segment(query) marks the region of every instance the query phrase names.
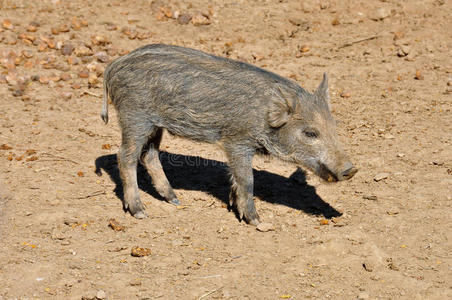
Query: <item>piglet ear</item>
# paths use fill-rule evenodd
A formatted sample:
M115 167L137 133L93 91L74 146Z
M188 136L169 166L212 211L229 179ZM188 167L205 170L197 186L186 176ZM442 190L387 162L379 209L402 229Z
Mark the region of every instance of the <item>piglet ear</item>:
M319 86L315 92L315 96L320 100L324 100L325 102L329 103L329 99L330 99L329 95L328 78L327 74L325 72L323 75L323 79Z
M272 94L269 105L268 110L267 116L267 120L270 126L274 128L278 128L286 124L289 119L290 115L294 112L296 104L294 100L294 96L292 95L279 85L278 84Z

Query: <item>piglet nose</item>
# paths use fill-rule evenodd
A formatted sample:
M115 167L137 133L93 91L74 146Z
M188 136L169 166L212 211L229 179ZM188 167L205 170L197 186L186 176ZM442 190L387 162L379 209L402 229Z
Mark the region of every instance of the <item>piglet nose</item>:
M348 162L347 162L344 167L344 171L342 171L338 177L339 180L347 180L351 178L356 174L358 170L352 163Z

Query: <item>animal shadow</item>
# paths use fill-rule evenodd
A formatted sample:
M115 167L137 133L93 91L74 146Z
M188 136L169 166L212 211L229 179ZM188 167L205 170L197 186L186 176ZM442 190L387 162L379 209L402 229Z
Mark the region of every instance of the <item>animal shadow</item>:
M227 165L222 162L194 156L182 155L161 151L159 155L166 175L171 185L175 189L204 191L228 204L230 185ZM316 192L315 188L306 183L306 174L300 168L288 178L262 170L253 169L254 179L254 195L267 202L283 205L314 215L321 215L327 218L337 217L343 215L323 200ZM116 155L99 156L95 161L96 174L102 175L102 169L109 175L116 185L114 191L119 199L123 200L123 189L118 167ZM138 187L157 199L164 200L153 187L151 179L144 168L139 164L138 169Z

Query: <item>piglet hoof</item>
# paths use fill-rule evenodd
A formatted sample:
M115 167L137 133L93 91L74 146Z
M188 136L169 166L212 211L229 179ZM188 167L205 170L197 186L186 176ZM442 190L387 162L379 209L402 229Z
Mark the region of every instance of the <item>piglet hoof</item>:
M176 198L171 199L173 200L168 201L169 203L177 206L180 205L180 201Z
M133 213L133 217L135 217L137 219L143 219L148 218L148 214L144 211L140 211L136 212L134 215Z
M248 215L246 213L244 216L245 221L250 225L257 226L260 222L260 218L256 211L253 212Z
M258 226L260 223L259 219L253 219L248 221L247 219L248 224L254 226Z
M132 215L134 217L138 219L143 219L148 217L148 215L145 211L145 209L142 203L139 200L129 204L129 211Z

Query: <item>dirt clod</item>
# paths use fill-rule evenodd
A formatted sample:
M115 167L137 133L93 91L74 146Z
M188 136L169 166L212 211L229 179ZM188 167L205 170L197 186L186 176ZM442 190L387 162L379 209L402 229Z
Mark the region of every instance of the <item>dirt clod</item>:
M320 225L328 225L329 223L330 222L326 219L322 219L319 221Z
M388 178L390 174L385 172L381 173L377 173L379 174L375 175L374 180L377 181L377 182Z
M1 146L0 144L0 150L9 150L14 149L12 147L6 144L2 144Z
M151 250L148 248L143 248L136 246L134 246L131 251L131 255L135 257L142 257L151 255Z
M186 25L187 24L191 21L192 17L192 15L188 14L184 14L186 13L182 14L177 18L177 22L182 25Z
M109 225L107 225L115 231L125 231L125 226L121 225L118 221L115 221L117 220L113 218L109 220Z
M11 21L10 19L4 19L2 23L2 27L5 29L11 30L15 27L14 26Z

